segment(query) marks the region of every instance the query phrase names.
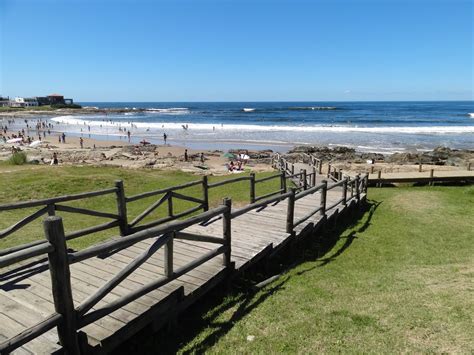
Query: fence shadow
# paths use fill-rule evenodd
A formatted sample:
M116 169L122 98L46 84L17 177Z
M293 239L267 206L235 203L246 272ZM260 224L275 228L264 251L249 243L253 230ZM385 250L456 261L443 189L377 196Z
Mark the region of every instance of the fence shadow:
M185 353L204 353L211 347L223 336L229 332L237 322L247 315L270 296L284 289L290 277L284 273L306 261L317 261L316 265L296 273L300 275L319 267L323 267L336 259L346 251L359 234L369 228L374 214L381 202L368 201L363 209L355 213L347 222L338 224L334 228L327 230L316 240L310 242L308 247L300 249L296 260L283 256L279 260L281 276L268 286L258 291L253 285L273 275L262 270L258 270L235 281L229 293L222 289L213 291L198 304L188 309L186 313L180 316L177 326L154 334L149 332L145 331L133 338L113 353L120 354L138 353L147 354L156 353L158 348L161 354L174 354L191 341L201 332L205 329L212 329L207 335L186 349ZM217 320L225 313L229 313L225 321ZM344 242L335 252L334 249L343 238ZM348 229L356 229L347 234Z

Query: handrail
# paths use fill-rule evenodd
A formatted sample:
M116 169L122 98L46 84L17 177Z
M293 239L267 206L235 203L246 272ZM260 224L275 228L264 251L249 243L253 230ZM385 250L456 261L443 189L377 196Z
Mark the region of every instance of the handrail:
M115 187L114 188L110 188L91 192L87 192L78 194L68 195L51 198L13 203L0 205L0 211L10 210L14 209L34 207L38 206L55 204L56 203L76 200L93 197L114 193L118 190Z
M328 211L334 208L342 202L344 201L344 198L342 198L340 199L328 207L326 207L326 211Z
M175 186L167 188L161 189L156 190L142 193L131 196L125 198L126 202L132 202L141 199L161 194L178 190L202 184L202 180L198 180L194 181Z
M291 192L288 192L283 194L257 202L248 205L242 208L235 210L231 212L231 218L235 218L252 210L261 207L265 206L271 203L283 200L290 196Z
M193 225L210 219L227 211L229 207L221 206L192 217L186 220L176 220L154 227L141 231L116 239L75 252L69 254L70 263L74 263L91 258L110 251L132 245L140 241L154 237L174 231L179 231Z
M326 184L320 184L315 186L301 192L295 195L295 200L301 199L302 198L310 194L312 194L322 189L325 185Z
M344 182L344 180L340 180L340 181L329 186L328 186L327 190L330 190L336 187L342 186Z
M244 177L239 177L231 179L228 179L213 183L209 184L208 183L208 188L213 188L221 186L232 183L249 180L252 179L248 176L242 176Z
M59 324L62 320L62 316L58 313L54 313L46 319L22 331L22 332L11 338L7 339L0 344L0 353L5 353L6 354L10 353L28 342L50 330Z
M45 241L44 240L44 244L37 245L30 248L17 251L0 257L0 268L2 268L24 260L37 256L46 254L54 250L53 246Z
M267 181L278 178L281 178L281 174L276 174L278 175L273 175L266 177L258 179L255 179L255 183L259 183Z

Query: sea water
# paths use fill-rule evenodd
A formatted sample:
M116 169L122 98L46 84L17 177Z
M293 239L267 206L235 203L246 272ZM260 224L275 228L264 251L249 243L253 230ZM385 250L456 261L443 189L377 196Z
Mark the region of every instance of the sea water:
M234 148L287 150L294 145L320 145L352 147L360 151L372 151L389 153L416 150L429 150L441 145L456 148L474 149L474 105L473 101L448 101L444 102L256 102L204 103L188 102L174 103L137 102L117 103L81 102L83 106L102 108L126 108L128 112L108 114L74 115L47 118L54 121L58 129L77 135L81 134L104 139L125 139L128 129L135 142L144 139L153 143L162 143L164 132L168 137L168 143L203 149L225 149Z

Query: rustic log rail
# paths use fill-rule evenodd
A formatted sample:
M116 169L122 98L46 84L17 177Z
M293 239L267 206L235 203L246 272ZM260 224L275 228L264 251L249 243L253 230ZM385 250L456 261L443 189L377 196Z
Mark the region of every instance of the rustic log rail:
M65 234L60 216L49 216L44 222L46 239L40 241L2 251L0 255L0 267L5 267L34 258L48 255L52 283L54 312L43 320L0 343L0 352L11 352L56 327L61 346L69 353L80 353L79 330L101 319L190 272L219 255L223 257L222 264L225 269L232 270L231 247L231 221L247 213L286 201L286 232L290 235L295 235L297 228L312 218L324 220L337 205L344 209L349 201L361 201L361 195L367 191L368 176L350 178L339 173L341 180L330 186L325 179L316 185L316 176L323 162L308 158L312 164L316 164L312 173L308 174L303 170L295 174L294 168L280 158L278 165L280 173L257 179L254 174L208 184L207 178L168 188L146 192L129 197L125 196L122 182L116 182L115 188L63 197L0 206L0 210L8 210L7 206L14 208L25 208L33 206L44 206L42 213L49 214L54 210L113 219L105 224ZM69 267L105 254L128 249L145 240L150 240L151 244L114 274L74 308ZM160 250L164 251L163 267L164 275L157 277L100 307L100 302ZM231 201L226 199L221 207L209 209L209 189L243 181L250 181L250 204L242 208L232 210ZM67 206L57 203L113 193L117 195L117 214ZM68 239L119 226L120 237L77 251L68 251L65 244ZM203 249L190 262L174 268L175 251L174 242L180 240L207 243L218 247ZM185 231L189 227L198 226L217 218L223 219L222 237ZM131 221L127 221L127 204L152 196L160 197ZM280 189L261 196L255 196L255 186L273 180L280 180ZM140 224L152 211L168 202L168 216L145 224ZM295 214L299 201L313 195L312 201L320 201L313 207L307 208L305 214ZM188 210L178 213L173 210L173 198L197 204ZM202 199L176 191L198 185L202 185ZM287 179L293 181L298 178L296 187L287 187ZM342 193L335 203L333 190ZM183 220L178 219L201 210L198 214ZM332 192L332 196L328 205L328 192Z
M67 353L79 353L78 338L77 330L109 314L144 295L176 279L218 255L223 254L223 266L228 268L233 266L230 260L231 238L231 200L225 199L222 206L202 213L189 219L181 221L176 220L165 224L100 244L92 246L80 251L67 253L66 242L61 216L49 216L44 223L47 242L42 245L36 246L34 253L30 249L20 251L21 256L14 253L0 258L0 266L4 267L36 256L48 254L53 290L53 295L56 312L46 319L0 344L0 353L7 353L12 351L53 328L58 327L59 341ZM157 238L146 251L136 258L78 306L74 310L71 288L69 265L95 257L105 252L109 252L121 248L129 247L140 241L152 238ZM98 308L91 311L93 307L163 246L166 246L166 275L153 281L148 284L121 297L104 307ZM173 239L184 239L219 244L219 247L204 254L180 268L173 270L173 248L171 247ZM185 228L221 215L224 220L223 237L220 241L214 237L180 233Z

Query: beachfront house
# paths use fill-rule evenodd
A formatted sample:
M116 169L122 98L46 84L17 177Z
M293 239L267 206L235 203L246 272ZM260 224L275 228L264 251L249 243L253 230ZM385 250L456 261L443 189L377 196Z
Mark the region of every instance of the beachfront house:
M38 106L38 100L37 102L36 98L30 98L16 97L12 100L10 100L10 102L9 106L14 107L33 107Z

